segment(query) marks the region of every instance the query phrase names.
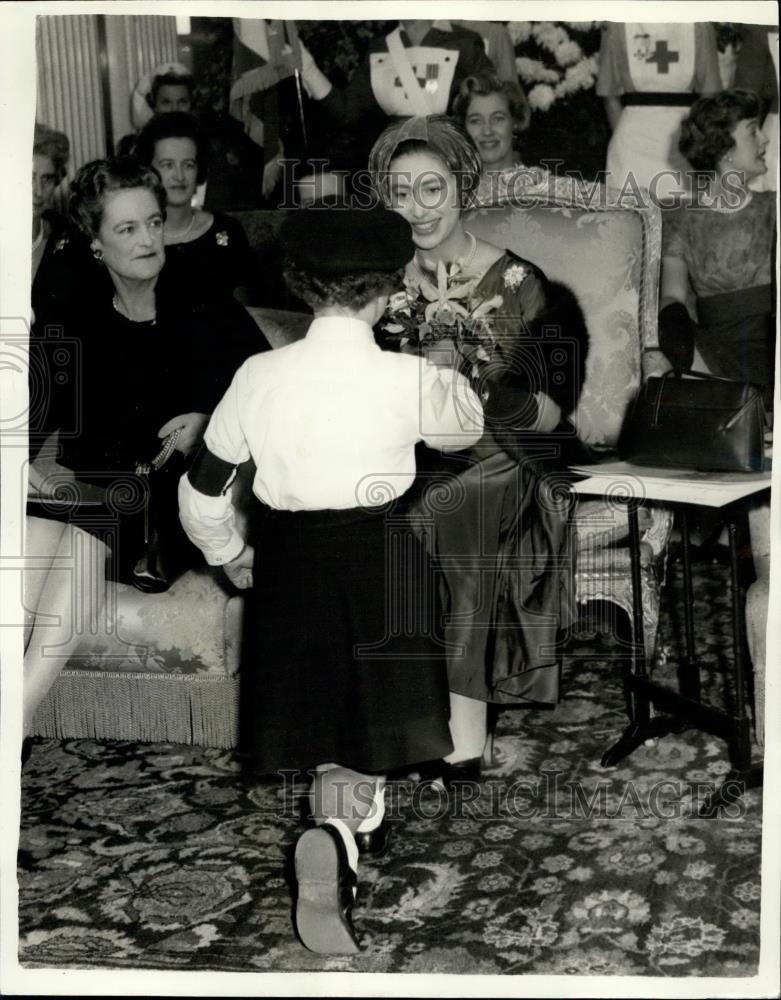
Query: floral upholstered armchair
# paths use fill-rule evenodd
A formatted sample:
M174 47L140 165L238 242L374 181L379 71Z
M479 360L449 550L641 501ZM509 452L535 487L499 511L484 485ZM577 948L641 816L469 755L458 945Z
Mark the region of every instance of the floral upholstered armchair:
M657 319L662 217L658 207L626 199L620 201L603 187L519 168L516 174L504 174L500 192L472 211L465 224L472 233L537 263L551 279L565 282L578 295L591 337L583 393L572 418L580 438L594 449L608 454L615 447L627 407L643 379L670 367L658 348ZM627 516L622 506L598 500L579 502L575 512L576 598L581 607L597 601L623 609L631 620L632 605ZM640 510L644 627L647 654L651 656L655 643L664 557L672 525L672 513L660 505L646 505Z

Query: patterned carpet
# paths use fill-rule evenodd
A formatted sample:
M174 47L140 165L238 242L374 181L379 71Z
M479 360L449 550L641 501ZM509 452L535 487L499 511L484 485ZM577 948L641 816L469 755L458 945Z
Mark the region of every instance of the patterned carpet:
M730 769L724 741L690 730L642 747L613 770L600 768L600 753L618 737L626 722L614 641L582 633L574 641L563 672L563 700L554 711L505 710L499 718L495 767L460 799L447 798L409 778L389 785L389 809L395 828L390 851L383 859L362 865L355 920L364 950L355 958L322 958L305 951L292 930L291 850L299 831L298 788L245 777L229 752L171 745L39 741L23 773L20 853L20 960L26 967L133 968L259 972L325 970L364 972L582 975L751 976L757 969L759 933L761 790L750 790L718 819L698 818L697 806ZM712 687L720 650L728 646L728 587L723 569L707 567L711 577L697 579L697 612L707 624L697 633L706 681ZM667 615L657 671L671 670L668 651L677 644L675 615Z

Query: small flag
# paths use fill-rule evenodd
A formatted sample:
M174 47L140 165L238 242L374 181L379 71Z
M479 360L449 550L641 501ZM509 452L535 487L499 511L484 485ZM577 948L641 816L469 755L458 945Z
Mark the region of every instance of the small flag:
M263 119L270 116L257 114L264 102L256 98L275 86L282 80L293 75L302 64L295 21L234 18L233 79L230 94L230 110L232 115L242 122L249 137L260 146L273 145L276 152L277 136L269 144L268 127L277 128L278 123L269 121L265 127Z

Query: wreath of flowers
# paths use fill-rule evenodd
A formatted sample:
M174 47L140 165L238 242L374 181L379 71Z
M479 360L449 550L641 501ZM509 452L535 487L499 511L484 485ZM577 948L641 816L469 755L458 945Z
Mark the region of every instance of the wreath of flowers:
M517 51L528 52L517 56L516 66L527 93L530 106L535 111L548 111L557 101L566 99L581 90L589 90L594 86L598 71L598 52L586 55L580 42L570 36L570 31L583 35L599 28L600 22L518 22L508 22L507 26Z

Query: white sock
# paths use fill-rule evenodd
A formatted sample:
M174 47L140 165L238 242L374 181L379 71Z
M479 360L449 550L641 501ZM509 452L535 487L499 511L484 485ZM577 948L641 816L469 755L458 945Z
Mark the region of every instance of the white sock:
M370 832L379 827L383 820L385 815L385 784L378 781L375 787L374 798L369 813L361 822L356 831L362 833Z
M329 825L337 829L345 845L348 863L353 871L357 876L359 852L352 833L343 821L337 818L329 818L321 825Z

